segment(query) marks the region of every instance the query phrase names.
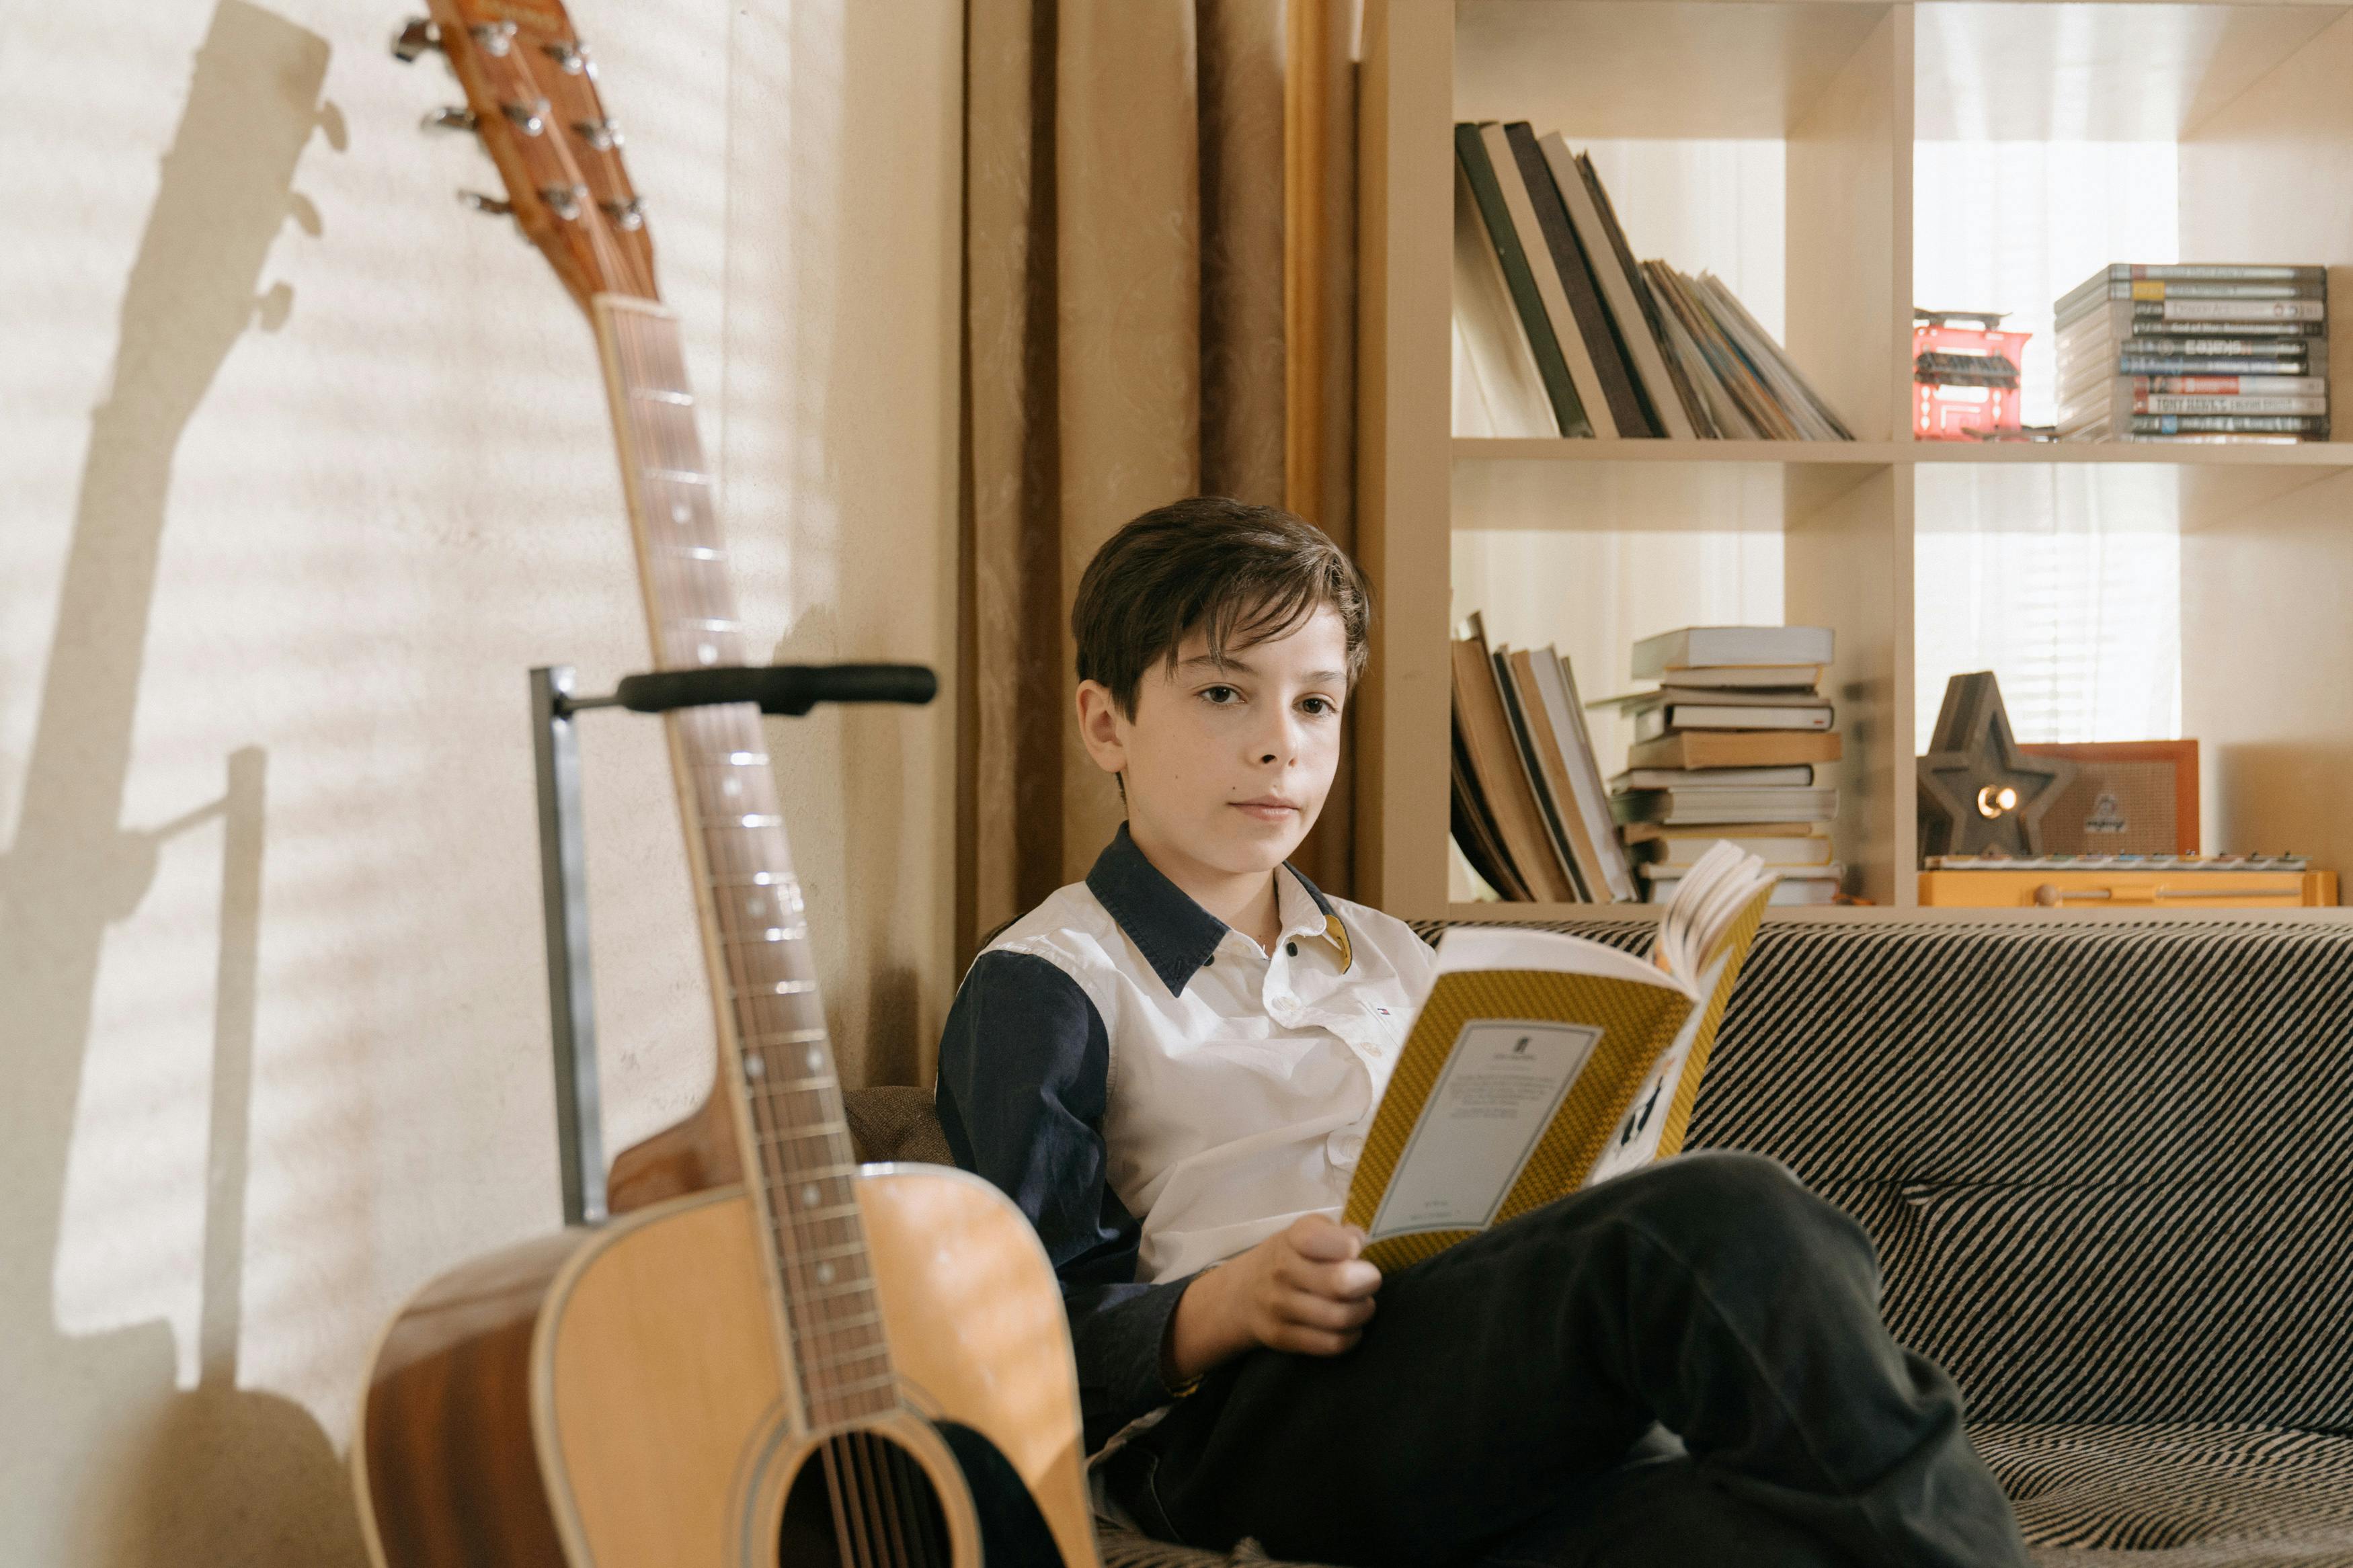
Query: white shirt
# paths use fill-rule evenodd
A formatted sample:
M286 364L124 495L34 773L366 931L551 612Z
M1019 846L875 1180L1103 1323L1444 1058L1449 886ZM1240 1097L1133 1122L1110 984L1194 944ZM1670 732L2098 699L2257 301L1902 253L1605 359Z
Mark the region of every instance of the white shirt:
M1324 896L1288 866L1275 872L1281 934L1271 952L1211 917L1147 862L1123 831L1086 881L1063 888L992 941L987 952L1031 955L1061 971L1092 1005L1108 1045L1102 1121L1105 1180L1140 1227L1135 1278L1150 1283L1176 1279L1246 1249L1309 1212L1337 1215L1409 1022L1432 983L1435 954L1405 923L1366 906Z

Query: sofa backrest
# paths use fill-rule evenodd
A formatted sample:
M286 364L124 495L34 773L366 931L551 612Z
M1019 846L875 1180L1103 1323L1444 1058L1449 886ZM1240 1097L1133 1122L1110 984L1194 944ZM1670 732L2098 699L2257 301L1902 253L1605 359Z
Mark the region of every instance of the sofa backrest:
M1862 1222L1880 1247L1890 1326L1956 1376L1977 1420L2250 1422L2340 1432L2353 1426L2353 925L2224 923L1892 923L1768 925L1759 936L1726 1017L1694 1115L1690 1146L1749 1149L1777 1157ZM1556 928L1640 949L1649 934L1620 924L1565 922Z

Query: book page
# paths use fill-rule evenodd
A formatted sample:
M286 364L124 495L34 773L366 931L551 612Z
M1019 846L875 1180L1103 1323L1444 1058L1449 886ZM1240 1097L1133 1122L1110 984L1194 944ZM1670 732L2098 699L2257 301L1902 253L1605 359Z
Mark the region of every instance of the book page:
M1433 1229L1478 1229L1492 1223L1602 1034L1600 1027L1549 1020L1480 1018L1462 1025L1389 1181L1383 1199L1367 1230L1370 1239Z
M1441 936L1437 952L1437 973L1521 970L1584 974L1623 980L1695 995L1687 984L1643 957L1587 939L1525 928L1462 926L1451 928Z

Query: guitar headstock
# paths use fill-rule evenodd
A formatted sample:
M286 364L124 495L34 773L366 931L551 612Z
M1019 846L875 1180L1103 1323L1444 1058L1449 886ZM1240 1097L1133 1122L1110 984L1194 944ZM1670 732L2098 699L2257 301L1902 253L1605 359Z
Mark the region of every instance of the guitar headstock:
M511 215L583 308L602 291L655 299L652 249L642 209L622 159L620 132L602 106L596 86L596 68L559 0L427 0L431 16L407 23L393 47L403 61L437 49L445 56L465 93L466 104L427 114L427 128L473 132L496 165L506 187L503 199L460 192L461 199L480 211Z

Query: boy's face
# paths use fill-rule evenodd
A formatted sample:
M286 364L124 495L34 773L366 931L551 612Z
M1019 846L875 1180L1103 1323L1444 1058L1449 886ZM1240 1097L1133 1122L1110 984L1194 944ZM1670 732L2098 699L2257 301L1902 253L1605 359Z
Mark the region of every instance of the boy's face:
M1324 606L1286 636L1229 651L1222 666L1209 658L1206 636L1197 630L1180 645L1175 664L1157 663L1141 679L1133 719L1120 716L1106 688L1084 682L1078 699L1082 734L1097 765L1123 774L1132 836L1163 869L1229 876L1271 870L1289 857L1316 820L1333 781L1338 756L1347 666L1345 635L1337 613Z

